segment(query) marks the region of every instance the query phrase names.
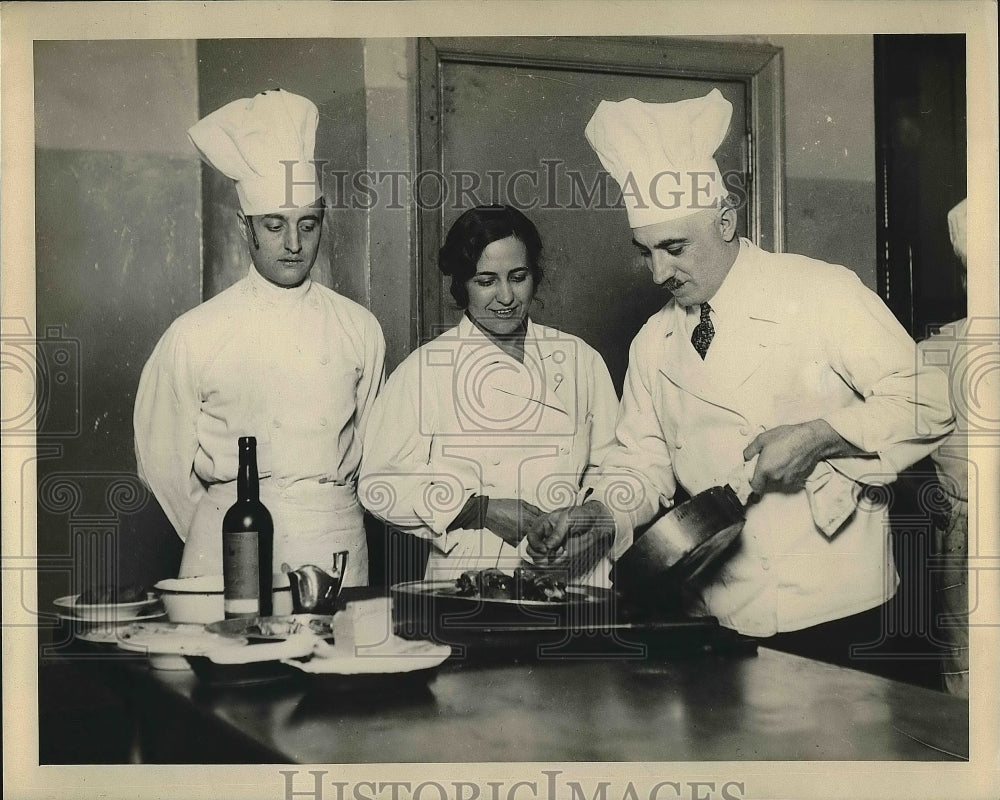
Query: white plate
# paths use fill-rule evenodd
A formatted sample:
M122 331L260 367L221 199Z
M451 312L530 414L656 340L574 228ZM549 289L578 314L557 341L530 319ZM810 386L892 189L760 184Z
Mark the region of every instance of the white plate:
M90 643L106 645L115 645L120 641L121 632L128 624L124 625L99 625L76 634L77 638Z
M116 642L119 648L133 652L138 652L150 655L166 654L181 655L200 655L228 641L216 635L206 632L203 625L165 622L146 622L130 624L119 629Z
M217 664L247 664L262 661L275 661L306 656L312 652L315 636L293 637L286 641L269 644L249 645L246 639L221 638L217 636L201 636L197 626L180 625L160 630L127 624L98 626L77 634L77 638L90 643L104 645L118 645L122 650L148 655L151 663L156 669L184 670L189 668L184 655L204 655Z
M337 647L318 640L314 650L314 657L308 661L287 660L283 662L289 664L306 673L321 675L362 675L397 674L430 669L439 666L451 655L451 647L424 640L412 641L393 636L387 642L374 647Z
M123 622L149 618L165 613L162 609L154 613L153 608L159 608L159 598L155 596L144 600L118 604L83 604L79 602L80 594L57 598L53 602L57 609L64 609L56 612L61 618L81 620L91 622Z
M103 645L119 645L121 649L131 652L138 652L148 656L149 662L153 669L179 671L190 669L183 655L156 653L151 653L144 649L137 649L122 645L124 632L133 627L133 623L127 623L122 625L98 626L77 634L77 638L91 643Z
M305 657L312 653L316 637L308 633L291 636L282 641L250 643L245 639L240 642L231 638L227 639L222 643L207 650L204 654L209 660L218 665L238 665L251 664L264 661L282 661L289 659Z

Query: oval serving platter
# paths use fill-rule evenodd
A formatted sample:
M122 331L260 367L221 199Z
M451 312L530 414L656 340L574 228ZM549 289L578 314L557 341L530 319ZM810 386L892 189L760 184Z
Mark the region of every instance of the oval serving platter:
M567 585L565 589L567 596L564 600L529 600L513 598L494 598L477 595L464 595L459 593L454 581L448 580L424 580L395 584L391 589L392 593L426 597L442 598L462 602L470 605L493 604L500 605L537 608L541 609L562 607L590 603L604 603L610 601L614 593L606 588L576 584Z

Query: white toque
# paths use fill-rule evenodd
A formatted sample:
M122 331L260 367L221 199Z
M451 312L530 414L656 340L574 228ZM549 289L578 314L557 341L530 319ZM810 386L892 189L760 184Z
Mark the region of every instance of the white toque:
M254 97L233 101L205 117L189 129L188 135L204 161L234 180L241 208L246 215L273 213L285 208L310 206L323 194L314 158L318 110L314 103L306 98L279 89L261 92Z
M669 103L646 103L632 98L618 102L602 101L586 127L586 138L607 170L621 187L631 227L636 228L683 217L701 210L714 207L727 191L714 156L728 131L732 114L732 104L715 88L704 97Z

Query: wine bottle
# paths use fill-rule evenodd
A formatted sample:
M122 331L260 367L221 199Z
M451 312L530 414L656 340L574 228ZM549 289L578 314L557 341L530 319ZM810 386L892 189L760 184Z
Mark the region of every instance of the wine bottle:
M272 610L273 521L268 510L260 501L255 437L239 437L239 464L237 476L237 499L224 516L222 529L223 551L224 609L226 618L261 616L271 616Z

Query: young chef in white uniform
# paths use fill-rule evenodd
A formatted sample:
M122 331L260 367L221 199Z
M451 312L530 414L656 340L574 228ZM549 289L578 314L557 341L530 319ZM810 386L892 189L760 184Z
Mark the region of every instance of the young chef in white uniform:
M433 543L425 578L451 581L466 570L496 567L509 572L522 563L517 551L533 520L543 512L575 502L595 466L612 445L618 400L603 358L581 339L531 321L529 313L542 273L539 265L542 243L534 225L515 208L496 206L470 209L454 223L440 252L439 267L451 280L451 293L465 313L459 324L412 353L390 377L373 410L366 437L358 496L373 514L397 528L428 539ZM581 567L574 579L606 585L609 562L596 558Z
M751 485L760 500L750 505L738 548L701 592L707 610L724 624L748 635L770 636L869 612L878 630L880 608L898 584L888 537L887 515L883 505L856 501L862 484L891 482L899 471L932 451L953 426L945 380L917 364L914 343L881 301L847 269L797 255L768 253L736 235L736 211L723 199L727 193L713 155L728 131L732 108L716 89L704 97L675 103L601 102L585 133L609 173L622 185L633 242L664 293L665 306L647 322L632 342L617 431L618 445L602 463L610 481L633 480L638 500L625 510L598 485L591 501L554 518L547 545L588 533L594 520L616 524L615 557L629 547L634 529L671 505L677 484L692 494L726 483L756 456Z
M253 262L245 278L177 319L159 341L141 375L134 412L135 446L139 471L185 544L179 575L221 574L221 529L224 512L235 500L239 436L256 436L261 498L274 520L274 564L331 566L334 551L349 550L345 585L367 584L367 546L355 487L365 423L383 379L384 339L375 317L362 306L309 279L321 239L324 211L321 183L313 160L318 111L311 100L277 89L229 103L192 126L188 134L204 160L234 180L240 205L239 223Z

